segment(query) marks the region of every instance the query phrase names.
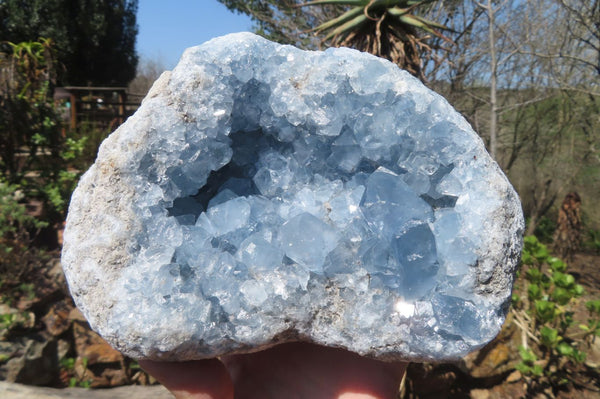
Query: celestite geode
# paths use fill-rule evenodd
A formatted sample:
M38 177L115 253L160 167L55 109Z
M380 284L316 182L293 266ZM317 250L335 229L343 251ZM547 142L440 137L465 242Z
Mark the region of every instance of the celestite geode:
M72 198L64 237L63 264L73 297L93 328L120 350L133 357L178 360L197 359L258 350L284 341L306 340L384 359L441 360L458 358L490 341L499 331L509 303L514 272L520 255L523 220L518 196L466 121L443 99L388 61L345 48L310 53L244 33L225 36L187 50L175 69L162 75L137 112L102 144L96 162L82 178Z

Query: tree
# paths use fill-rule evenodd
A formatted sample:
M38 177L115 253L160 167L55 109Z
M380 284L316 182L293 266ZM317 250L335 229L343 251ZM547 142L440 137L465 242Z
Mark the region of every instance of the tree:
M422 59L431 50L426 41L433 35L448 41L439 31L447 29L440 24L427 20L414 12L417 7L433 2L435 0L320 0L303 3L289 0L279 2L267 1L218 0L230 9L250 15L258 24L257 31L272 39L305 47L314 45L315 36L311 37L307 33L312 32L316 34L318 45L338 46L350 47L388 59L424 81L425 77L422 68Z
M565 23L562 27L567 34L561 41L562 45L555 54L550 54L566 60L577 65L579 75L584 75L588 80L596 94L600 93L600 88L597 79L588 79L594 74L596 78L600 77L600 0L556 0L562 9L566 14Z
M296 6L302 3L297 0L217 0L232 11L250 16L255 24L254 28L255 32L273 41L285 44L291 44L301 48L310 49L315 49L319 47L319 40L309 34L310 30L324 21L329 16L334 15L331 8L309 9L301 9Z
M38 41L11 43L11 52L0 58L0 148L0 185L5 183L13 187L17 187L21 195L28 199L41 200L43 210L41 218L47 222L58 223L63 221L69 198L80 173L72 167L72 162L81 153L87 137L72 137L71 132L64 132L61 128L60 109L53 100L52 89L54 84L56 65L52 40L43 38Z
M490 139L489 146L490 154L495 160L497 149L497 130L498 108L497 102L498 74L498 56L496 46L497 44L495 38L496 33L495 20L495 14L496 10L492 0L488 0L485 4L477 2L477 5L484 10L489 20L488 25L489 59L490 57L490 93L489 97L490 111L490 118L489 129Z
M0 152L0 179L13 184L23 181L28 171L35 167L42 169L41 165L32 165L40 159L35 155L41 152L47 152L53 160L60 158L56 152L59 146L60 136L60 128L57 115L52 103L51 88L55 78L55 58L51 39L45 39L38 42L24 42L11 45L11 52L7 59L0 59L0 67L4 73L0 81ZM46 160L43 170L48 170L48 160ZM24 147L28 151L24 154L20 153Z
M305 3L304 6L311 6L333 4L342 4L349 7L344 13L314 28L317 33L328 32L323 41L330 40L330 44L337 47L341 46L355 48L389 60L406 70L423 81L426 81L422 66L422 61L431 51L431 47L426 43L430 37L419 32L436 36L448 42L451 41L439 32L449 29L442 25L424 18L415 12L418 8L427 5L435 0L356 0L352 1L318 0Z
M469 0L457 2L438 2L428 12L427 17L442 22L454 31L452 51L434 54L434 57L445 58L446 62L424 68L432 87L445 96L471 123L484 140L497 161L516 187L521 197L528 220L528 235L532 233L549 212L555 212L558 198L573 190L579 191L582 197L593 198L600 194L598 174L600 155L597 148L600 106L597 72L594 67L597 55L595 37L580 21L588 21L567 12L562 3L567 0L543 0L528 2L513 0L494 2ZM591 220L600 221L600 213L593 210L585 210ZM585 15L592 15L590 6Z
M128 96L136 96L142 98L145 96L154 83L160 76L167 69L162 59L158 58L152 59L142 58L140 63L138 64L135 78L130 83L128 87Z
M0 4L0 39L3 43L3 51L8 51L7 42L17 43L37 40L41 37L52 39L56 46L59 65L64 67L63 73L59 75L59 82L63 84L76 85L125 85L134 78L138 59L135 49L135 42L138 30L136 24L137 0L48 0L40 1L18 0L2 0Z

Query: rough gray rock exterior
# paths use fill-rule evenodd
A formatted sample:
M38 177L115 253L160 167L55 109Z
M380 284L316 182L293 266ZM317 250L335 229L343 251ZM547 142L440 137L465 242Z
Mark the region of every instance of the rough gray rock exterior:
M505 318L522 243L523 218L518 196L469 125L445 100L387 61L345 48L312 53L272 43L250 33L224 36L187 50L176 68L160 77L138 111L102 144L96 162L82 178L72 197L64 238L63 264L73 297L93 328L118 349L136 358L187 360L260 350L282 341L305 340L383 359L438 360L455 359L484 345L497 334Z

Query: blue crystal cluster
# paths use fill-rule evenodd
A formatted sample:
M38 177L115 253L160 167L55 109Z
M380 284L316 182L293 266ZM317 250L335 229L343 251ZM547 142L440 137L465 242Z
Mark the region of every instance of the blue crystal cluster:
M152 91L138 112L103 145L97 163L87 175L99 174L103 159L118 159L118 184L133 188L129 211L136 223L125 236L114 219L107 233L126 240L127 265L98 279L109 279L107 316L97 317L77 288L75 298L91 317L92 325L119 348L138 357L191 359L255 349L286 339L304 339L382 358L443 359L459 357L493 339L503 320L518 251L522 221L516 195L465 120L445 101L389 62L345 48L311 53L269 42L248 33L216 39L186 51L179 65ZM84 260L65 253L67 275L76 275L76 262L102 269L102 260ZM82 207L83 194L75 194L71 212ZM98 219L121 218L104 210ZM77 287L77 276L69 279Z

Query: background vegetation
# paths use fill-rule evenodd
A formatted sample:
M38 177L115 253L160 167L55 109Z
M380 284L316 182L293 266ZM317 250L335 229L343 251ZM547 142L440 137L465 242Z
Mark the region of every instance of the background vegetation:
M83 86L125 86L135 77L138 58L135 48L137 32L136 17L138 0L47 0L41 1L19 0L1 0L0 5L0 47L5 51L10 51L7 42L17 43L37 40L42 37L51 39L55 45L57 65L57 81L60 85Z
M257 32L273 40L309 49L346 45L370 52L399 64L449 100L470 121L519 192L528 221L525 252L510 319L524 333L518 361L510 370L519 370L531 393L543 392L551 396L586 374L598 388L597 372L592 373L585 359L599 332L600 305L577 281L582 271L570 273L572 258L561 260L552 256L557 217L562 200L567 193L578 192L584 221L577 225L577 239L588 254L600 254L600 208L595 203L600 194L600 21L600 0L481 0L346 0L302 2L297 0L218 0L232 10L252 16ZM130 92L144 94L164 68L158 60L139 60L135 50L137 0L57 0L41 1L5 0L0 3L0 297L4 304L21 304L31 317L15 313L0 314L0 341L23 336L40 327L39 319L53 311L55 303L43 305L38 275L47 273L48 258L56 258L61 230L72 189L80 174L92 163L98 146L108 132L83 124L75 131L68 130L61 117L62 110L52 99L56 85L130 85ZM57 362L69 384L90 385L93 361L70 348ZM127 370L123 382L134 382L128 361L114 356L112 362ZM582 321L574 309L586 308L588 317ZM68 296L53 294L48 297L70 303ZM59 338L76 330L71 328L57 332ZM2 364L11 358L0 353L0 375Z

